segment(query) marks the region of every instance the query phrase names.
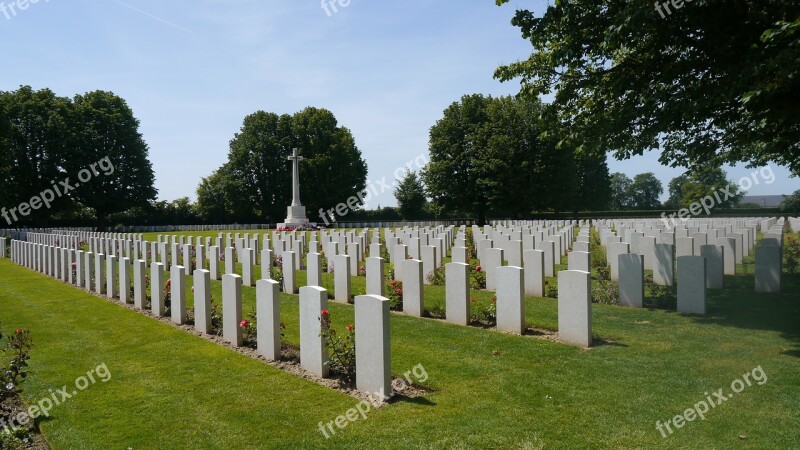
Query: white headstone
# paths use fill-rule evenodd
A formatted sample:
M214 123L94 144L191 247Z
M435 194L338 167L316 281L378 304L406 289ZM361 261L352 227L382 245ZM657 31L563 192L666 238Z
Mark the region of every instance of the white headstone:
M199 269L194 271L194 300L195 328L200 332L206 334L210 334L212 330L211 312L212 308L211 299L210 271Z
M387 397L392 395L391 378L391 368L389 302L387 298L376 295L356 296L355 303L356 374L356 386L359 391L370 394L379 394Z
M222 285L223 327L223 338L232 344L238 347L242 345L243 335L240 325L242 318L242 277L235 274L227 274L223 276Z
M558 272L558 335L560 341L572 345L588 348L592 342L591 276L590 272L568 270Z
M705 258L701 256L682 256L677 259L678 273L678 290L677 309L679 313L705 315L707 302L706 291L706 273Z
M279 282L269 279L263 279L256 282L256 303L257 325L257 346L258 352L267 358L273 360L279 360L281 355L280 303Z
M326 289L316 286L306 286L300 288L299 311L300 341L300 362L302 367L320 377L325 377L329 374L328 352L321 334L321 312L327 309L327 301L328 295Z
M445 265L446 297L446 321L461 325L468 325L470 321L470 300L469 265L462 263L450 263Z
M184 274L186 269L182 266L173 266L170 270L171 296L170 300L171 318L173 322L180 325L185 324L187 319L186 306L186 298L185 279Z
M497 268L497 274L498 286L496 299L497 323L497 328L499 331L508 332L519 334L524 334L525 330L525 311L524 294L523 271L522 267L510 266L506 266Z

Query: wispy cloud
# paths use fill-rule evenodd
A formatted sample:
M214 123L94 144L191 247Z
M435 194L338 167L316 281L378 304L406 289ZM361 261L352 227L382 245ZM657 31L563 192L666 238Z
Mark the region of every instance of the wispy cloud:
M184 32L191 34L193 34L193 32L187 29L166 20L162 18L142 10L137 8L134 6L123 2L118 0L114 0L114 2L120 5L130 9L136 12L144 15Z

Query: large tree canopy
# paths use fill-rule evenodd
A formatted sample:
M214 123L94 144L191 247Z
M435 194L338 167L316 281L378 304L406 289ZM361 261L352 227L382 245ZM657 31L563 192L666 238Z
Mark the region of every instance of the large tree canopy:
M588 152L578 152L566 145L558 146L554 139L548 138L542 117L547 116L544 106L537 99L469 95L450 105L430 131L430 162L421 173L428 195L434 201L433 207L452 213L472 214L481 222L489 216L522 218L534 211L570 211L604 209L610 195L606 157Z
M286 216L286 208L291 202L291 162L287 159L294 148L298 148L305 159L300 163L301 199L312 222L317 218L319 208L327 210L361 193L366 187L367 166L349 130L339 126L333 114L325 109L307 108L291 116L259 111L246 117L240 131L231 142L228 161L212 175L203 179L198 189L198 209L204 219L211 221L254 220L282 221Z
M728 179L725 171L720 168L700 167L695 170L686 173L672 179L668 186L670 197L664 206L674 209L688 208L694 203L698 203L708 196L714 198L713 208L729 209L738 204L744 195L736 184Z
M757 166L772 162L787 166L796 174L800 174L800 3L795 0L754 1L750 0L714 0L682 2L682 9L674 9L675 1L657 9L652 2L577 0L551 2L541 17L528 10L518 10L512 22L535 49L529 59L498 68L494 76L502 81L521 79L522 93L536 96L555 92L554 106L566 132L563 137L592 147L614 151L618 158L625 158L661 147L661 163L673 166L746 162ZM509 0L495 0L500 6Z
M407 170L406 174L400 180L394 192L398 205L398 211L404 220L414 220L424 217L427 201L423 184L415 172Z
M156 195L153 172L148 157L148 148L138 130L139 123L124 100L110 92L96 91L71 99L57 96L49 89L34 91L30 86L24 86L14 92L0 92L0 174L0 198L3 206L11 210L26 201L32 207L30 214L18 214L14 225L46 225L53 219L61 219L65 216L85 218L93 212L100 226L107 225L108 216L134 207L147 205ZM55 199L36 208L37 199L46 189L55 194ZM82 172L85 183L78 182Z
M113 213L144 205L156 197L157 191L154 187L154 174L151 163L148 158L148 147L138 130L139 124L125 100L109 92L96 91L74 97L75 116L78 127L75 136L77 140L76 145L66 162L66 166L70 174L74 174L91 166L99 161L106 161L92 169L93 178L88 182L80 184L74 191L74 197L86 206L93 209L99 222L104 225L108 216Z

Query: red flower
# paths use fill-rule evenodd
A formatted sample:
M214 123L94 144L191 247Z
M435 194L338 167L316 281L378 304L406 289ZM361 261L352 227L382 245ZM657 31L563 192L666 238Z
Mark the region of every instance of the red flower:
M481 272L482 268L479 264L475 269L477 272Z
M492 303L496 303L497 299L496 295L495 297L494 295L492 299L491 298Z
M322 310L321 313L322 316L326 316L330 314L329 313L328 310L324 309L326 310Z
M348 324L346 327L347 330L352 331L354 328L355 327L351 324Z
M77 265L77 263L76 262L72 262L71 265L72 267L76 267Z
M403 288L397 290L397 295L402 295L402 289Z
M166 287L170 287L171 285L171 279L168 279L166 282Z
M23 332L23 330L21 329L16 329L15 332L16 335L21 335Z
M393 280L390 282L390 286L396 286L396 284L397 284L395 280Z
M472 303L476 303L476 298L474 297L472 297L471 300Z
M240 327L243 328L248 327L250 324L250 322L246 320L242 320L240 324Z

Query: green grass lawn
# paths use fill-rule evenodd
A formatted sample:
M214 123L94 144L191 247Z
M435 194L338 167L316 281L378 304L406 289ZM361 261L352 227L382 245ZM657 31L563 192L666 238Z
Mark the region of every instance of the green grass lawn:
M585 350L530 336L511 336L475 327L460 327L433 320L392 314L392 365L397 376L421 363L429 376L424 384L433 390L422 397L400 401L360 418L328 440L319 432L318 422L330 422L357 404L358 400L282 371L59 282L0 260L0 319L5 330L21 327L31 329L35 342L24 398L33 403L104 362L112 374L110 382L95 384L54 409L40 427L55 448L630 448L800 448L800 276L785 276L782 294L754 294L752 272L726 278L726 291L709 291L709 314L705 317L686 316L669 311L593 305L593 335L607 343ZM656 420L668 421L721 387L729 394L731 382L759 365L769 378L765 385L754 384L708 413L705 420L691 422L664 439L655 427ZM555 299L527 298L526 313L530 327L555 329L558 321ZM297 296L282 294L282 316L288 341L298 345ZM351 305L330 303L336 328L353 321ZM444 287L426 287L427 305L444 303ZM255 289L244 288L244 313L254 308ZM214 302L221 301L219 281L211 282ZM363 292L363 278L354 279L354 293ZM491 292L479 292L479 301L489 301ZM306 278L300 271L298 286Z

